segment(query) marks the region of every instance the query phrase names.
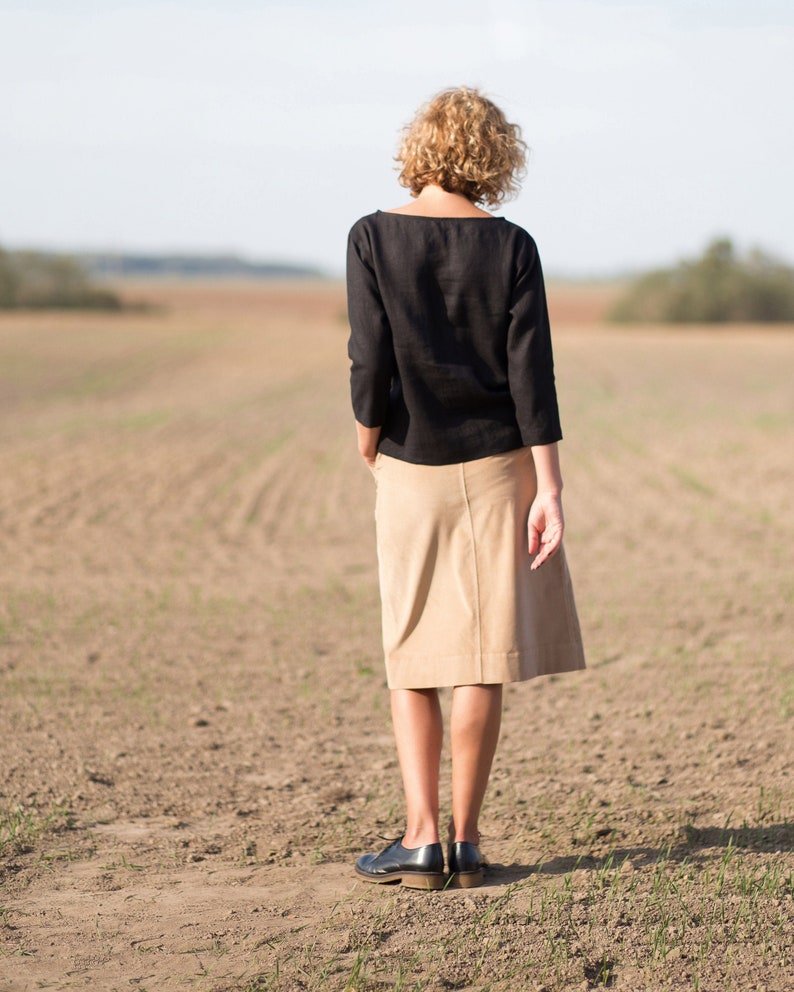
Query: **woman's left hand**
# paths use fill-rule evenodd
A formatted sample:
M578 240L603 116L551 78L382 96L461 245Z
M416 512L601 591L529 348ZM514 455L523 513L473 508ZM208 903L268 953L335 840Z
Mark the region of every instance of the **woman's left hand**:
M558 551L561 545L564 531L564 520L560 493L555 492L539 492L531 505L528 521L528 547L530 555L536 555L530 569L535 570Z
M374 472L375 461L378 450L378 443L381 431L381 427L370 428L356 422L358 449L359 453L370 470Z

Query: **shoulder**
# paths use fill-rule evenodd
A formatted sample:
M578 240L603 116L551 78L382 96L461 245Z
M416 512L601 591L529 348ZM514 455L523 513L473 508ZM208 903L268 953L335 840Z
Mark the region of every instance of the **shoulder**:
M524 228L516 223L505 218L501 218L506 237L510 238L516 245L520 245L537 250L536 242L531 234Z
M355 256L370 264L374 252L373 246L377 241L376 229L380 211L363 216L358 219L349 230L347 242L348 246L348 257Z
M377 224L381 214L380 210L361 217L351 226L349 233L349 238L354 239L358 237L366 236Z
M539 254L537 245L532 235L524 228L513 222L503 219L505 238L510 247L510 253L514 261L521 268L525 267L532 268L539 262Z

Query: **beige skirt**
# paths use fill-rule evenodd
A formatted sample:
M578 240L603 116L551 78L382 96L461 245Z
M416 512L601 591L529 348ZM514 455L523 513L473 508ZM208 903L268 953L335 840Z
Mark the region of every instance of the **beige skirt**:
M536 491L536 475L529 447L472 461L442 466L416 465L378 454L374 470L377 485L376 522L384 649L389 688L421 688L520 681L543 675L585 668L583 646L570 577L563 549L533 573L527 545L527 516Z

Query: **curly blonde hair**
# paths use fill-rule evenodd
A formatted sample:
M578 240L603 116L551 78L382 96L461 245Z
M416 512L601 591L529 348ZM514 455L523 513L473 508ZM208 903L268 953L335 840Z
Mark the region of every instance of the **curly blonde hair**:
M401 145L395 159L401 166L399 181L415 198L427 185L438 185L448 192L462 194L472 202L494 206L516 195L525 171L527 150L518 125L509 123L500 109L474 88L458 87L442 91L420 109L411 123L403 129Z

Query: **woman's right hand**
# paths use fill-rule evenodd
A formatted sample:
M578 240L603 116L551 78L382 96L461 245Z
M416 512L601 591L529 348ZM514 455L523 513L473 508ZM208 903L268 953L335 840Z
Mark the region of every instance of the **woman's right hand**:
M531 565L531 570L536 570L559 550L562 542L564 527L564 519L560 492L546 491L537 494L531 506L528 521L528 549L530 555L537 555Z

